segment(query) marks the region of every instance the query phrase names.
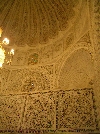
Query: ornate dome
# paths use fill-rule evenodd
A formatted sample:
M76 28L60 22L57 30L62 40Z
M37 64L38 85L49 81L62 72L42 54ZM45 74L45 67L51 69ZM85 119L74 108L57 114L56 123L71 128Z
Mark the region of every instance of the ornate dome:
M1 1L0 2L0 26L1 26L3 30L3 35L1 36L6 36L10 39L11 43L12 44L10 45L15 44L18 46L25 46L26 44L33 47L38 46L38 44L42 44L41 45L48 43L49 40L57 37L58 34L59 36L59 31L64 31L68 30L72 23L73 24L74 23L76 18L78 14L79 9L81 4L81 0L3 0Z

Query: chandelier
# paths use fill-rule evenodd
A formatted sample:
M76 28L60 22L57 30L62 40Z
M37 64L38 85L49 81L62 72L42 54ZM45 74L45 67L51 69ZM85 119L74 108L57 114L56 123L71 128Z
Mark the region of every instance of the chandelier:
M11 65L12 60L14 53L14 49L9 50L9 48L4 47L7 46L9 44L9 40L6 38L5 38L2 40L1 41L2 30L0 27L0 69L4 63L5 62L9 65Z

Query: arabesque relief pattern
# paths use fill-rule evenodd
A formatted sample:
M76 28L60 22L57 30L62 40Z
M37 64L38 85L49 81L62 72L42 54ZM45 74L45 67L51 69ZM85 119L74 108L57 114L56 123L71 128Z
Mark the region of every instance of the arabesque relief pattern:
M2 124L0 130L1 132L8 131L12 132L14 131L24 133L28 132L37 133L44 133L71 132L94 132L98 130L97 114L96 111L97 108L95 104L93 85L93 81L90 82L90 86L83 88L85 87L80 88L74 87L76 89L64 88L59 88L59 84L58 86L57 81L58 80L56 76L61 75L59 72L62 70L61 66L63 63L63 68L65 64L64 63L63 58L67 60L67 55L69 54L65 54L59 61L54 64L53 63L48 65L37 65L39 66L33 65L29 67L31 68L15 69L2 69L1 74L1 81L3 81L1 84L1 88L0 105L1 114L0 123ZM77 44L80 44L80 46L85 45L82 49L77 50L76 53L80 54L81 51L86 55L87 59L83 59L87 62L88 56L89 53L90 57L90 58L88 62L92 67L93 58L91 46L91 43L89 37L89 33L86 33L80 40ZM85 50L86 46L90 50L89 51ZM4 85L6 86L2 86L2 83ZM87 68L89 67L87 64ZM83 52L88 51L85 53ZM79 59L81 58L80 56Z
M25 45L24 41L23 44L27 47L23 47L26 48L24 50L22 46L21 48L20 46L20 50L16 45L14 46L15 50L15 54L13 59L12 66L16 67L17 66L22 66L20 67L27 65L25 66L30 65L30 66L33 65L45 64L48 63L48 64L53 61L55 61L54 62L61 58L61 55L65 54L65 53L69 55L73 49L76 49L80 47L86 47L88 50L88 47L90 47L89 49L91 52L91 45L88 41L88 43L81 42L83 43L77 43L82 36L83 38L84 33L86 33L85 37L86 35L88 39L89 23L87 22L88 16L86 12L87 12L87 8L85 8L86 3L87 2L83 1L81 9L81 12L77 15L79 15L77 18L75 23L73 23L73 26L71 21L70 25L71 25L70 28L69 27L67 32L65 29L65 33L64 31L63 35L61 31L59 36L57 40L51 40L51 42L44 45L38 46L37 42L36 44L35 42L35 48L33 47L28 47L28 45ZM85 15L86 17L83 19L82 19ZM79 23L77 23L78 20ZM11 38L10 40L12 40ZM17 39L17 36L16 37ZM26 37L25 38L26 40ZM33 44L34 46L34 43Z
M13 64L11 65L15 67L18 66L23 66L27 65L25 66L37 65L46 64L52 62L56 60L61 59L61 55L66 54L64 55L68 55L73 51L71 50L75 51L75 50L80 48L84 48L90 52L88 53L91 53L93 59L94 54L93 56L93 48L91 44L89 32L89 30L85 35L80 38L81 39L76 42L74 35L75 36L73 33L70 33L67 37L62 39L58 42L56 42L53 44L51 44L47 46L43 47L39 49L30 49L26 50L26 49L23 51L19 49L15 50L15 54L11 64ZM5 65L7 66L6 62Z
M6 74L5 76L3 72L3 78L1 78L2 80L3 86L2 84L1 94L16 94L21 92L25 93L24 92L28 93L27 92L41 91L44 90L51 90L53 87L53 74L52 67L54 66L50 65L52 66L45 66L45 67L43 66L36 68L28 70L30 69L19 69L11 70L9 76L6 81ZM3 71L6 73L8 71L4 69Z
M92 89L86 89L82 90L77 90L73 91L75 90L69 91L62 91L58 92L57 97L58 95L57 110L57 128L63 130L63 129L67 130L67 129L71 130L72 128L72 131L76 130L78 127L81 131L82 128L83 130L90 129L95 129L96 127L96 125L94 115L93 102L91 102L91 100L93 96L93 94Z
M24 123L23 125L24 129L49 129L53 130L56 129L55 126L56 122L55 117L56 119L56 99L55 101L56 97L56 92L49 92L45 93L38 93L27 96L27 100L25 110L23 123Z
M43 1L37 0L23 1L25 0L19 1L21 0L16 0L8 1L10 0L6 0L1 2L0 3L0 26L3 27L4 31L4 35L9 36L7 37L11 38L11 44L15 44L19 46L25 46L26 44L33 47L37 47L35 45L39 43L42 44L44 44L48 42L48 40L56 37L60 31L67 29L70 27L70 23L74 22L77 17L78 13L78 9L81 8L81 0L80 1L78 0L76 2L68 0L63 1L59 0L54 1L52 0L45 0ZM8 26L8 22L10 21L10 23ZM16 13L16 14L13 13L17 12ZM21 20L21 24L20 22Z
M0 3L1 15L0 25L4 28L4 32L3 36L8 33L10 33L11 41L12 39L11 46L14 42L18 46L22 46L29 45L24 49L20 48L19 50L16 46L15 55L12 62L11 66L4 64L4 67L0 71L0 132L28 133L28 132L37 134L48 133L56 133L79 132L99 132L98 108L96 104L96 97L94 91L94 87L95 83L94 78L94 50L90 35L91 32L89 28L87 8L86 1L78 1L75 3L74 1L66 0L63 3L61 0L53 1L54 0L49 1L43 0L45 1L34 0L31 5L32 0L28 1L28 2L16 0L9 1L9 4L7 4L8 0L6 0ZM52 40L50 44L46 42L51 38L55 38L55 36L58 36L58 40ZM10 24L11 25L7 25L9 18L13 18ZM34 9L34 14L28 12ZM15 8L18 15L14 15ZM58 35L59 30L62 38ZM62 35L63 30L67 31ZM22 23L19 22L21 17ZM24 5L24 8L21 6Z
M22 114L24 109L23 108L24 106L25 96L20 95L18 96L11 95L13 96L8 95L10 96L0 96L0 131L4 132L5 130L8 131L6 130L11 131L15 131L19 130L20 125L22 118Z
M92 39L94 40L92 40L94 44L94 52L95 58L94 63L95 67L94 65L95 71L95 77L94 75L95 80L94 89L96 102L97 108L98 119L99 129L100 132L100 102L99 104L100 100L100 2L99 0L95 0L92 2L90 2L90 8L89 8L91 12L90 13L91 28L92 34Z
M93 90L94 89L88 88L86 89L79 89L68 91L69 90L62 91L64 90L34 93L25 95L19 95L15 96L11 95L0 96L0 124L0 130L1 132L8 131L25 132L29 131L33 132L37 130L38 131L39 129L40 133L44 131L53 132L64 132L62 131L69 132L91 132L95 131L97 127L96 116L95 110L96 110L94 97Z

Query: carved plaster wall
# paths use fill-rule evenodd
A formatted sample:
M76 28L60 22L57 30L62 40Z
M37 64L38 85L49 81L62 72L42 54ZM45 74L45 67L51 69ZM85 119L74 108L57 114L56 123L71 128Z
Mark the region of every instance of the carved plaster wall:
M99 92L97 93L99 89L99 85L96 81L100 76L96 77L97 72L96 68L98 65L99 59L94 48L93 29L95 29L90 22L91 22L91 12L93 12L94 3L84 0L76 1L72 0L72 3L68 0L63 1L59 0L55 1L42 1L36 0L31 4L32 1L28 2L20 1L19 6L18 5L19 0L11 1L7 4L5 9L4 6L8 0L4 0L6 1L1 2L0 8L4 10L1 11L1 18L0 23L4 30L3 37L5 33L10 37L12 41L11 46L15 47L15 54L11 66L9 66L5 63L0 71L0 132L29 133L41 134L44 133L61 133L65 134L69 132L81 132L79 133L88 132L86 133L99 132L100 130L99 105ZM14 16L12 11L15 11L15 8L19 9L19 14ZM9 17L14 18L11 23L7 23ZM22 15L22 24L19 19ZM32 13L32 9L34 9L34 14ZM96 91L96 82L98 86ZM97 57L98 61L95 61ZM18 12L16 10L16 15ZM98 96L96 99L96 95Z

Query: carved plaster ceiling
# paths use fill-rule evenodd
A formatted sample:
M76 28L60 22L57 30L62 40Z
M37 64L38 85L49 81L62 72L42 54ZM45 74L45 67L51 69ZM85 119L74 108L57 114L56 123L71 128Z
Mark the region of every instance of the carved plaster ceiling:
M42 45L47 44L50 40L50 39L54 40L54 39L59 37L59 32L62 31L68 31L68 30L74 23L77 17L80 10L79 10L81 6L81 0L0 0L0 26L2 27L3 31L2 37L5 36L6 36L10 39L11 43L11 45L14 44L18 46L23 46L27 45L30 46L35 47L41 44Z

